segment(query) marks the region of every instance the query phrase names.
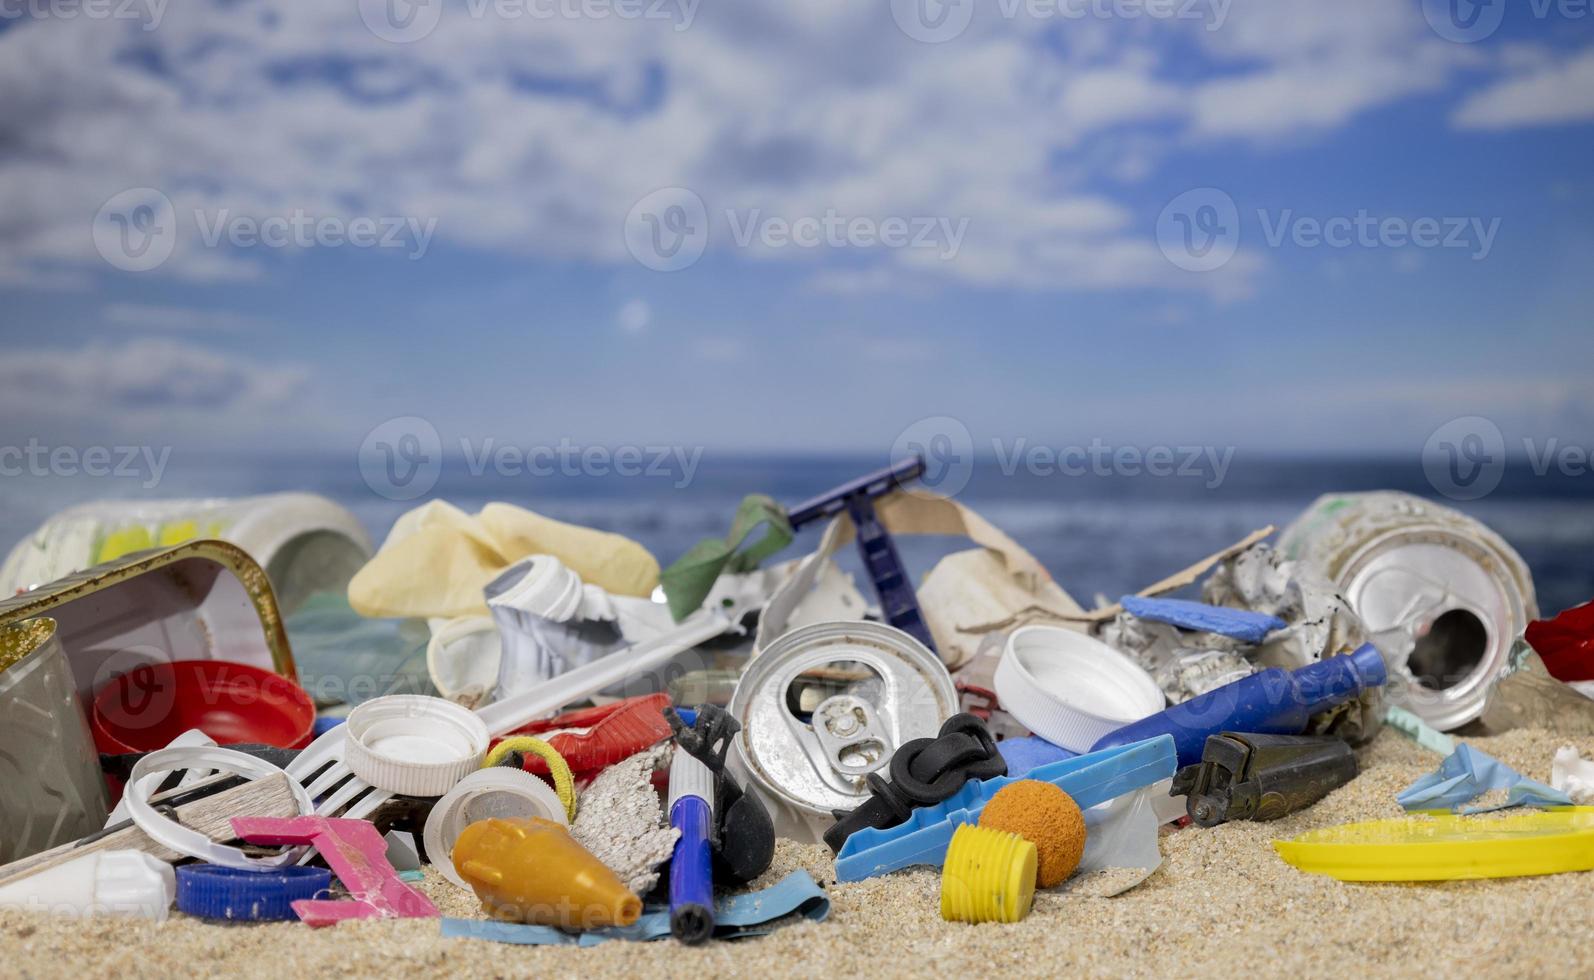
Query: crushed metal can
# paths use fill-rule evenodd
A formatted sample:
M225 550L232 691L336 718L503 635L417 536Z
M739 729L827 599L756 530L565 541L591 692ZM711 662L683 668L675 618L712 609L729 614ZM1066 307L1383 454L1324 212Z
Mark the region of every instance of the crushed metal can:
M1313 566L1342 592L1391 668L1388 698L1436 728L1449 732L1478 718L1486 711L1498 680L1508 668L1510 649L1538 610L1531 575L1524 561L1499 535L1471 517L1412 495L1393 492L1323 495L1283 533L1278 547L1287 557Z
M766 803L779 836L815 843L834 821L834 812L852 810L870 797L866 776L885 769L897 748L911 739L935 737L943 722L959 711L959 696L949 673L935 654L908 634L885 624L861 622L817 623L786 632L751 660L736 689L728 709L742 727L732 742L729 760L733 772Z

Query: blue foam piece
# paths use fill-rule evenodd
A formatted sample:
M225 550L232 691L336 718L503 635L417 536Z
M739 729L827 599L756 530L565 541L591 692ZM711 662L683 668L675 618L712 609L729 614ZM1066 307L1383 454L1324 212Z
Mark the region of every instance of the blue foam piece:
M996 744L999 752L1007 763L1007 775L1017 777L1042 766L1076 757L1078 754L1049 742L1038 736L1032 736L1006 739Z
M888 829L864 828L849 835L836 860L837 881L855 881L917 865L942 865L953 835L958 825L977 822L979 814L999 789L1022 778L1051 782L1066 791L1083 810L1172 776L1176 767L1175 742L1168 734L1127 745L1119 746L1038 767L1021 777L1006 776L985 780L970 780L954 795L936 806L916 808L905 823Z
M1119 602L1126 611L1138 618L1170 625L1189 630L1216 634L1253 644L1261 643L1270 632L1286 628L1288 624L1280 618L1265 614L1184 600L1124 596Z

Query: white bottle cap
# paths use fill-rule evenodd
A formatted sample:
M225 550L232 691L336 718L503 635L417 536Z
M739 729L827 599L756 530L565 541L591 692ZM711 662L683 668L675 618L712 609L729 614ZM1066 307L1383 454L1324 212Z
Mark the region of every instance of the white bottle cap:
M1080 632L1053 626L1027 626L1012 632L994 676L994 687L1002 708L1035 734L1070 751L1084 754L1104 735L1164 709L1165 695L1146 671L1113 648Z
M481 766L491 740L485 724L475 713L444 699L420 695L391 695L364 702L350 712L344 726L346 733L345 762L356 776L375 787L394 793L425 797L442 796L467 775Z
M534 774L506 766L494 766L475 771L460 781L435 804L424 827L423 840L428 858L439 872L451 882L466 890L471 888L455 869L450 856L455 841L470 823L490 818L518 818L538 817L568 826L566 811L556 792Z

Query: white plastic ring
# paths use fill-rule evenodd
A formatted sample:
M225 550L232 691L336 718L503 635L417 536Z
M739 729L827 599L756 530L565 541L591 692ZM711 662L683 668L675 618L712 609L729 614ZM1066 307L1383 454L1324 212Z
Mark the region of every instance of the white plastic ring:
M468 891L470 887L455 869L451 857L454 842L470 823L493 817L540 817L562 825L569 825L566 811L554 790L536 776L523 770L500 765L476 771L459 782L435 804L424 827L423 842L429 859L437 870L452 883Z
M1164 709L1165 695L1146 671L1118 651L1083 633L1054 626L1028 626L1012 632L994 675L994 688L1002 708L1035 734L1072 752L1085 753L1104 735Z
M149 802L149 790L139 784L148 775L201 767L228 772L255 780L282 774L289 785L301 815L314 815L314 802L301 784L275 765L238 751L214 746L185 746L164 749L147 754L136 763L127 781L124 798L129 816L142 832L157 843L175 852L216 864L237 868L275 868L295 863L308 849L302 846L268 858L252 858L236 847L217 843L204 833L184 827L158 813Z
M444 699L421 695L393 695L366 701L350 712L345 723L345 762L356 776L375 787L393 793L423 797L441 797L466 776L480 767L489 747L490 737L487 727L475 713Z

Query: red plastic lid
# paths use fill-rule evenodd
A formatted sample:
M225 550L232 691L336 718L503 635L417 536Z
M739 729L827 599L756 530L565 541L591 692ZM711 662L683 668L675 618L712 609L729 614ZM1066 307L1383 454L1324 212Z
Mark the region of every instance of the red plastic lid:
M315 716L314 702L300 686L274 673L245 664L211 659L145 664L105 684L93 695L91 727L97 750L111 754L160 750L185 731L198 728L220 744L258 743L285 748L302 748L311 741Z
M1526 640L1539 655L1548 673L1553 677L1563 682L1594 680L1594 601L1565 611L1553 618L1530 623L1526 629Z
M512 734L538 734L560 728L590 728L583 734L563 732L546 739L563 757L574 773L589 773L609 766L670 737L672 732L661 711L672 703L667 694L659 693L631 698L609 705L579 710L525 726ZM526 772L546 775L549 771L546 761L528 752L522 765Z

